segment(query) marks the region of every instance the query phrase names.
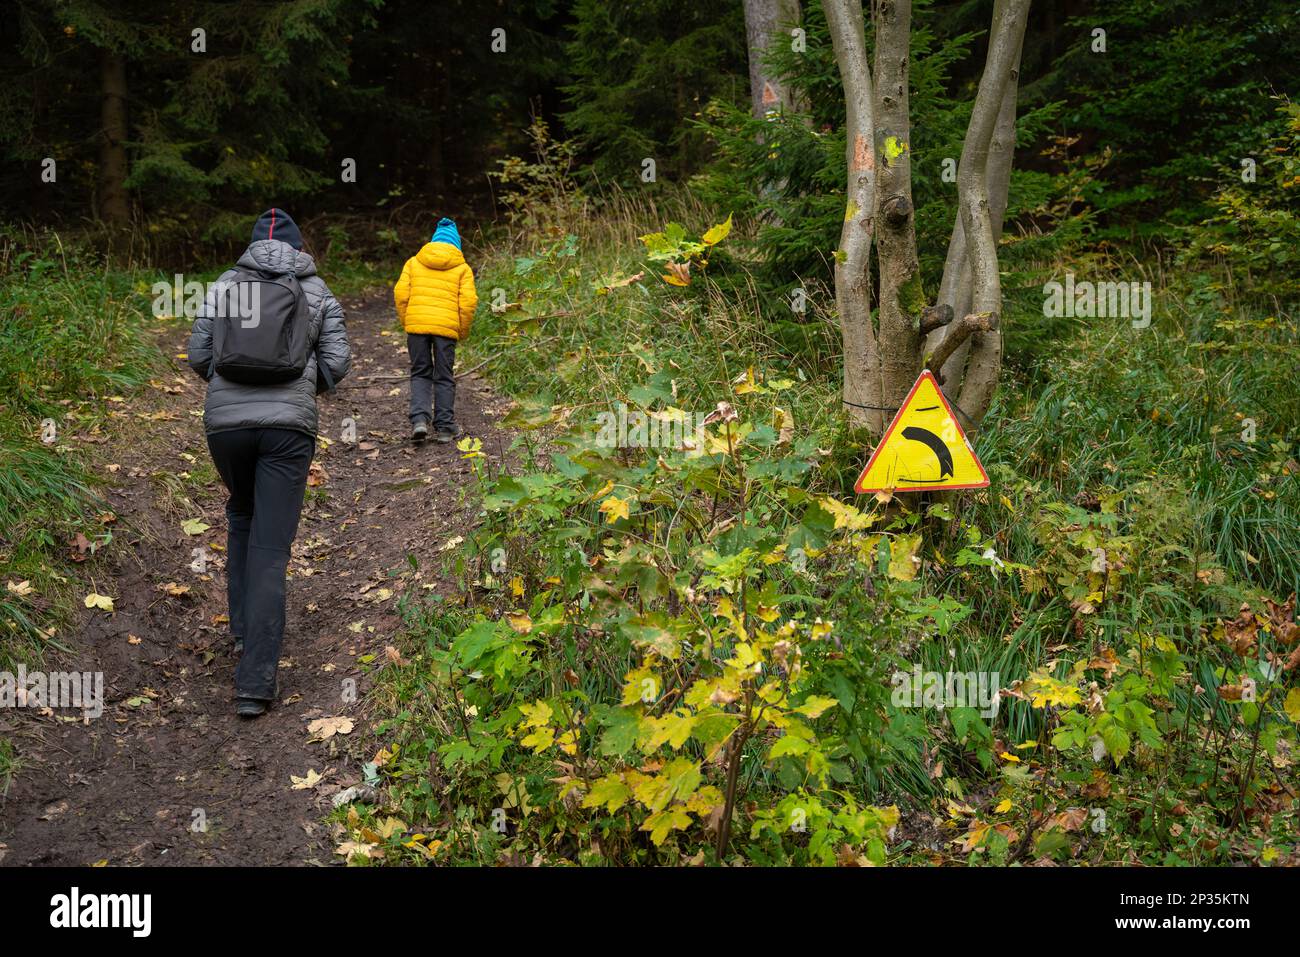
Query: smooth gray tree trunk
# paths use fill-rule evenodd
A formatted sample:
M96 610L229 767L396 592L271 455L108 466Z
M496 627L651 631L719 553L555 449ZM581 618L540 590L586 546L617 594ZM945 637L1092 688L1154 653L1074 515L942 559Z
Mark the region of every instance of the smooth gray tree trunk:
M1005 213L1014 141L1020 53L1030 0L996 0L985 68L979 85L958 168L958 213L936 306L930 307L920 283L911 193L908 82L911 0L872 0L876 49L873 75L866 55L861 0L822 0L846 97L848 170L846 214L835 266L836 297L844 347L844 402L851 419L879 434L926 361L945 385L949 398L958 394L966 428L977 426L988 410L1001 366L1001 291L996 248ZM875 244L880 282L877 322L872 319L870 251Z
M847 169L846 206L839 247L835 254L835 291L843 348L843 403L850 420L878 435L883 431L880 355L872 322L870 257L874 233L876 162L874 142L875 129L871 75L866 50L861 0L822 0L846 97Z
M771 112L778 112L795 108L794 95L787 85L766 66L766 57L773 44L791 42L790 28L800 22L800 6L798 0L744 0L752 110L755 117L761 119Z

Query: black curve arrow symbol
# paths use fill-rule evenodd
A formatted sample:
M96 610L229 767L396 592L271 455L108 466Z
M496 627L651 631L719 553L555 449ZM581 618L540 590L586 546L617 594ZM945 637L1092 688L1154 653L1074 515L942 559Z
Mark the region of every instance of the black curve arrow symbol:
M940 479L953 476L954 463L951 452L939 436L930 430L921 427L909 426L902 430L903 437L907 439L920 442L928 446L934 453L939 461L940 469ZM912 480L902 479L902 481L926 481L924 480Z

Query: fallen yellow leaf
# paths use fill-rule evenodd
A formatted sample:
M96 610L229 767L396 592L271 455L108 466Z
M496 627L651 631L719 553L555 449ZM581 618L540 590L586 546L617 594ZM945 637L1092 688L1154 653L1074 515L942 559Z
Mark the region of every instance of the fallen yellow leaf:
M110 597L93 592L85 597L84 604L86 608L96 608L110 612L114 611L114 600Z
M314 788L322 779L322 775L315 770L309 769L305 776L301 777L290 775L292 783L292 789L297 790L304 790Z

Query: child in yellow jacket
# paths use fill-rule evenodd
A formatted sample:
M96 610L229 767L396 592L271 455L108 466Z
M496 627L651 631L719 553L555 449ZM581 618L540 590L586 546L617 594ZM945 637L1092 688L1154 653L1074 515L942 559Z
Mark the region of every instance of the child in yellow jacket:
M410 416L413 440L420 443L426 438L431 423L435 431L434 440L440 443L450 443L458 434L454 418L455 382L453 371L456 344L469 334L477 303L473 272L462 255L460 238L455 221L442 217L431 238L416 255L408 259L394 288L396 311L406 330L411 367L410 392Z

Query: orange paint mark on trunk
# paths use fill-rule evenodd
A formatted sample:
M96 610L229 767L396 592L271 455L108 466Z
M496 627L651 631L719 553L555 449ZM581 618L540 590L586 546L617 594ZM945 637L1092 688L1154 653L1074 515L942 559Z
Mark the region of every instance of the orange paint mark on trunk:
M859 133L854 139L853 164L853 171L869 171L874 169L874 153L866 137Z

